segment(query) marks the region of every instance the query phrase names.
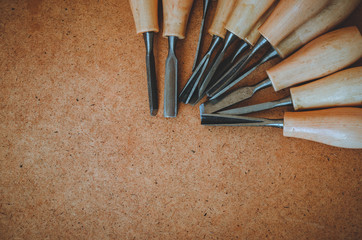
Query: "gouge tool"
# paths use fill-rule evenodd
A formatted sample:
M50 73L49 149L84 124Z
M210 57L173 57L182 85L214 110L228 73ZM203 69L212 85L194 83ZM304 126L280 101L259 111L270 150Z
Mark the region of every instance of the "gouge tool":
M190 103L196 89L202 76L208 65L212 55L217 48L221 45L226 33L225 24L231 13L234 7L236 0L219 0L217 4L215 15L212 23L209 29L209 33L213 36L212 41L206 53L196 68L193 72L187 83L184 87L179 96L179 100L187 104Z
M362 66L341 71L328 76L316 81L301 86L290 88L290 97L275 101L269 102L243 107L217 112L223 114L240 115L269 109L281 106L293 105L295 110L299 110L331 107L344 106L357 106L362 105Z
M202 105L200 105L201 121L201 125L212 126L265 126L283 128L283 135L287 137L291 137L309 140L337 147L358 149L362 148L362 109L349 107L343 108L336 108L304 112L286 112L284 115L284 119L279 119L275 120L271 119L249 117L232 115L212 114L204 114L202 111Z
M192 71L194 71L195 70L199 60L201 44L202 44L203 34L205 26L205 21L209 8L210 4L210 0L203 0L203 13L202 18L201 25L198 42L197 49L195 55L194 63L193 64Z
M166 61L165 80L164 99L164 117L176 117L177 113L177 92L178 64L175 52L176 45L177 39L184 39L187 25L188 18L190 13L193 2L193 0L163 0L164 28L163 36L168 38L169 44L169 50L168 55Z
M252 59L254 55L262 49L269 47L275 46L278 44L291 33L309 19L313 17L321 11L327 5L330 0L323 0L319 1L311 0L283 0L278 3L275 9L264 23L259 29L259 31L262 35L244 60L241 63L232 65L232 69L233 74L229 75L229 78L224 78L216 84L220 85L220 82L230 82L243 70Z
M198 94L199 95L199 99L202 98L205 93L205 91L216 71L219 66L224 58L227 51L238 38L241 41L243 49L248 49L248 43L244 41L244 39L252 29L260 17L270 8L274 1L275 0L242 0L238 1L231 15L226 24L227 33L225 39L224 44L220 52L219 51L208 71L205 77L202 79Z
M325 33L337 25L349 16L356 7L357 7L361 0L352 0L348 1L342 0L331 0L325 8L315 16L302 25L296 30L290 34L276 46L270 49L261 59L241 75L244 77L238 77L232 76L226 79L222 79L209 90L207 94L211 99L215 99L223 94L234 86L255 70L261 65L268 61L277 57L285 58L302 46L320 35Z
M356 27L346 27L323 35L312 41L295 53L283 61L266 71L268 78L255 85L240 88L233 91L229 94L223 97L205 102L205 113L214 113L251 97L256 92L266 87L273 86L274 90L278 91L285 88L308 81L323 77L342 69L350 65L362 57L362 37L359 31Z
M143 34L146 47L146 57L147 75L147 79L149 102L150 114L153 116L157 114L158 108L157 83L155 68L155 63L153 51L153 44L154 32L159 32L158 19L158 0L131 0L129 1L133 15L137 33L139 34L141 33Z

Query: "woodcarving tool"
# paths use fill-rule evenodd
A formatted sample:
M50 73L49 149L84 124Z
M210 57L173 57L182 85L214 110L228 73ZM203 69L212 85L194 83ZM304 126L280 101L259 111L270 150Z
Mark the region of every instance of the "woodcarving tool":
M347 148L362 148L362 109L349 107L343 108L336 108L313 111L301 112L286 112L283 119L274 120L270 119L218 114L204 114L202 111L202 105L200 105L201 119L201 124L209 126L263 126L283 128L283 135L287 137L292 137L304 139L322 143L333 146Z
M331 107L344 106L357 106L362 105L362 66L341 71L328 76L320 80L296 87L290 89L290 96L280 100L242 107L218 112L220 114L240 115L269 109L281 106L293 105L295 110L299 110Z
M312 41L295 53L275 66L266 71L268 78L255 85L239 88L224 97L220 99L211 100L205 103L205 113L211 113L216 112L230 106L249 98L256 92L266 87L273 86L275 91L278 91L285 88L308 81L326 76L348 66L362 57L362 37L359 31L356 27L347 27L323 35Z
M153 46L154 32L159 32L158 19L158 0L129 0L133 15L137 33L138 34L142 33L143 34L146 47L146 55L147 77L148 92L149 100L150 114L153 116L157 114L158 108L157 86L157 82L155 68L155 63L153 51Z
M238 39L245 45L245 51L248 47L248 43L243 40L248 34L252 28L258 20L269 8L273 4L274 0L241 0L237 2L237 3L225 27L227 30L227 32L224 43L222 49L218 53L205 77L202 79L198 94L200 98L201 98L217 69L224 58L226 52L234 42Z
M201 45L203 41L202 42L203 36L203 34L205 26L205 21L208 11L210 3L210 0L203 0L203 14L201 23L201 27L200 30L198 43L197 48L195 55L194 64L193 62L192 72L194 71L198 63L200 52Z
M324 34L348 17L361 1L362 0L352 0L348 1L342 0L331 0L325 8L321 12L306 22L277 45L272 48L256 63L247 70L241 77L231 76L223 79L219 77L219 81L207 91L207 94L212 100L220 96L242 80L264 63L277 57L285 58L302 46L320 35ZM234 71L237 71L240 73L239 69Z
M189 103L202 76L208 64L213 53L217 48L217 47L221 45L226 33L225 26L226 22L230 15L234 7L236 0L219 0L217 4L215 15L212 23L209 29L209 33L213 36L211 43L206 53L196 68L193 72L187 83L184 87L179 97L180 100L185 103Z
M223 82L229 82L237 76L251 60L256 53L267 46L275 46L278 44L291 33L309 19L313 17L321 11L327 5L330 0L323 0L319 1L311 0L283 0L278 3L275 9L265 22L259 29L259 31L262 35L245 59L241 62L233 65L233 73L227 80L226 77L221 78Z
M177 78L178 72L177 70L178 66L177 59L175 54L175 50L177 39L184 39L185 37L186 28L189 15L194 0L163 0L164 28L163 36L168 37L169 45L169 50L168 55L166 61L165 80L164 103L164 117L176 117L177 113Z

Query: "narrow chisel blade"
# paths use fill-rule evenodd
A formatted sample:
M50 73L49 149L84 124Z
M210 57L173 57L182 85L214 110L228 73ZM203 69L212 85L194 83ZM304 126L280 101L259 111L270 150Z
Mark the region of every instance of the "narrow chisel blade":
M204 103L204 109L205 113L214 113L218 111L233 105L237 103L252 97L252 96L254 92L254 87L245 87L238 89L226 96L220 99L215 99Z
M155 116L157 114L158 108L158 100L157 87L157 83L155 67L155 62L153 50L153 44L154 32L147 32L143 34L146 47L146 58L147 76L148 94L149 100L149 104L150 112L151 116Z
M252 105L243 107L226 110L218 112L219 114L223 114L240 115L266 110L278 107L290 105L292 104L292 101L290 97L287 98L275 101L267 102L259 104Z

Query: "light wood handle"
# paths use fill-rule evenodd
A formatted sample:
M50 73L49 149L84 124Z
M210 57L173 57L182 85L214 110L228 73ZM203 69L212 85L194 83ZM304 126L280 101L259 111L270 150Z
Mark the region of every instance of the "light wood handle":
M295 110L317 108L344 106L357 106L362 105L362 67L357 67L338 72L317 81L297 87L291 88L290 90L294 108Z
M267 11L272 4L273 4L274 0L242 0L237 2L231 16L226 24L226 29L242 39L246 37L260 17Z
M249 33L245 38L244 41L245 41L251 45L249 46L254 46L260 37L261 36L258 30L259 27L263 24L273 11L274 10L276 6L278 1L275 1L273 5L264 13L254 25L252 29Z
M348 66L358 60L362 55L362 37L359 31L356 27L347 27L323 35L312 41L295 53L283 61L266 71L272 83L274 88L277 91L290 86L329 75Z
M340 23L351 14L353 10L357 7L361 0L331 0L331 2L319 13L311 19L306 22L296 30L288 36L276 46L274 46L275 50L278 52L280 57L285 58L296 50L316 37L323 34Z
M184 39L189 15L190 13L193 2L193 0L162 0L163 5L164 25L163 37L171 36L175 36L180 39Z
M314 16L318 13L327 5L330 0L283 0L279 2L276 8L271 15L267 20L259 29L259 31L263 37L267 39L272 46L276 46L286 37L301 25L309 19Z
M146 32L158 32L159 30L158 19L158 0L129 0L136 27L137 34L140 34Z
M358 108L336 108L332 109L304 112L287 112L284 116L284 128L283 132L284 136L289 137L301 138L326 144L338 147L349 148L362 148L362 109Z
M212 35L214 35L218 36L222 38L225 38L226 32L225 26L234 8L236 1L237 0L218 0L218 1L215 14L211 25L208 32Z

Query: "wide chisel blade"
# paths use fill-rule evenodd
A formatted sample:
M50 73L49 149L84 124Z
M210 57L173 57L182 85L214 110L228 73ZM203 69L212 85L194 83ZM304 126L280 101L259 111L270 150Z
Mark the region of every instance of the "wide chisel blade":
M169 51L168 56L166 60L165 79L164 102L164 117L176 117L177 113L177 90L178 62L175 53L176 37L170 36L169 37Z
M208 101L204 103L204 107L205 113L212 113L216 112L240 102L245 100L248 99L253 96L254 93L264 88L268 87L272 85L271 81L268 78L253 86L248 86L240 88L235 90L229 94L219 99L215 99Z
M233 105L239 102L247 99L251 97L254 93L254 88L252 87L245 87L239 89L220 99L216 99L208 101L204 103L203 102L204 108L204 112L207 113L214 113L218 111Z

